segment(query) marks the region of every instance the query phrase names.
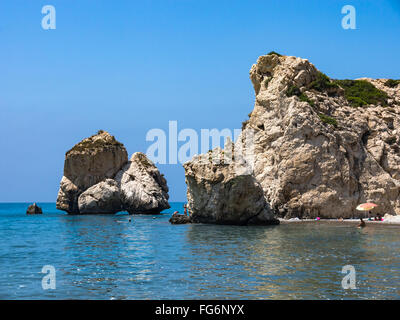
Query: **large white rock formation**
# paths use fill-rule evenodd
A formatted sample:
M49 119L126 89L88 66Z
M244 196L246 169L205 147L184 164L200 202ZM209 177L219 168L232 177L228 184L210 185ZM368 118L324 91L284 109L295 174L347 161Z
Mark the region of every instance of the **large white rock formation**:
M168 189L166 180L151 161L142 153L135 153L129 162L125 147L106 131L99 131L99 133L89 138L83 140L66 153L64 168L64 175L61 181L56 205L58 209L66 211L71 214L115 213L121 211L127 211L131 213L158 213L170 207L168 201Z
M315 218L355 217L363 214L355 210L357 204L368 201L378 203L377 213L400 214L400 138L400 84L382 79L373 80L368 78L352 81L333 81L317 70L307 59L269 54L260 57L250 71L250 78L253 84L256 96L254 109L244 123L241 137L234 145L234 150L242 146L244 152L251 147L251 174L244 178L237 174L232 165L216 164L212 161L204 162L206 155L195 157L185 165L189 211L198 221L215 222L228 215L230 221L234 216L234 222L241 223L251 216L256 216L263 202L271 222L273 217L301 217ZM229 187L233 182L243 178L242 182L236 185L239 189ZM250 144L243 144L243 138L253 135ZM262 190L263 200L258 191Z

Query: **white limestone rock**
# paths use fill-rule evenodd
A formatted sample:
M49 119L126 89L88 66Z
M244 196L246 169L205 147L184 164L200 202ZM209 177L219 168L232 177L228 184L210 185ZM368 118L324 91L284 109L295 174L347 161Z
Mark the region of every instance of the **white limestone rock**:
M113 178L116 174L128 160L128 156L125 147L112 136L108 132L100 130L97 134L83 140L66 153L64 165L64 175L61 181L56 204L57 209L65 211L72 214L79 214L78 198L80 194L92 186L108 178Z
M250 78L253 84L256 96L254 109L244 124L240 140L252 134L252 176L246 178L242 188L249 188L251 178L262 188L266 208L277 217L328 218L348 218L363 215L355 210L357 204L368 201L377 203L376 213L400 214L400 103L400 85L394 88L387 87L384 79L365 79L387 94L387 104L380 103L354 108L344 94L345 90L328 79L327 86L319 90L313 85L321 74L308 60L295 57L270 54L259 58L250 71ZM214 222L218 220L211 212L220 212L223 207L236 202L237 195L241 194L241 201L247 206L249 202L263 203L261 200L255 201L253 192L247 194L245 190L228 189L225 185L232 175L231 166L220 168L211 163L204 165L198 165L198 156L184 165L188 190L189 209L197 220ZM235 221L239 223L248 217L247 209L238 207L242 213L236 216ZM238 140L234 145L234 150L243 145L243 152L250 147ZM295 86L299 91L297 95L288 96L288 91ZM334 125L322 120L325 115L336 121Z
M104 181L100 182L93 186L89 188L85 191L79 196L78 201L79 210L80 214L97 214L114 213L122 211L122 204L120 198L120 192L118 183L112 179L107 179Z
M155 214L159 213L163 210L170 208L168 201L168 189L166 180L153 163L142 153L138 152L133 154L130 160L117 174L115 179L120 186L121 201L124 209L125 210L132 214Z

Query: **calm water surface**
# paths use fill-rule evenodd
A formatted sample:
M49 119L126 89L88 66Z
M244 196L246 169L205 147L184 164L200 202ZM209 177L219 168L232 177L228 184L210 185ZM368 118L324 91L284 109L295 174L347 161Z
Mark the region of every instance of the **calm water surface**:
M3 204L0 209L0 299L355 299L400 299L400 228L392 226L370 227L360 230L348 225L295 224L265 227L248 227L205 225L170 225L168 219L173 211L182 209L182 203L173 203L171 209L156 217L143 215L134 216L131 223L127 214L88 216L69 216L55 209L55 203L39 204L44 210L44 215L30 216L25 215L27 204ZM351 264L356 268L357 290L342 290L342 266ZM56 270L56 290L43 290L41 283L43 275L41 271L44 265L53 265Z

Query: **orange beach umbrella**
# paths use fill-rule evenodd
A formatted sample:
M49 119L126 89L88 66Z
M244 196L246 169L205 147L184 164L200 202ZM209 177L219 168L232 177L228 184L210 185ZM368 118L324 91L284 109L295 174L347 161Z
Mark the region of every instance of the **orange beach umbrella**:
M364 203L357 206L356 210L361 211L368 211L368 218L369 216L369 211L375 208L376 206L377 208L377 204L371 202L369 203Z
M358 205L356 209L356 210L361 211L369 211L373 209L378 206L377 204L373 203L365 203Z

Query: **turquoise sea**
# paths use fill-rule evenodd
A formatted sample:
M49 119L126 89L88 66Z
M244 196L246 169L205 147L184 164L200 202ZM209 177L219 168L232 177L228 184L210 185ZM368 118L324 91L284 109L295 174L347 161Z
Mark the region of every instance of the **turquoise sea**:
M400 228L395 226L383 226L369 227L361 230L347 224L286 224L265 227L253 226L249 227L209 225L170 225L168 219L174 210L182 211L182 203L172 203L172 208L159 215L152 216L144 215L130 216L126 214L70 216L55 209L55 203L38 203L44 210L44 215L29 216L25 214L28 203L1 203L0 208L0 299L400 299ZM346 265L353 265L356 272L356 289L343 289L341 284L344 276L341 269ZM56 289L42 289L42 268L45 264L54 266Z

